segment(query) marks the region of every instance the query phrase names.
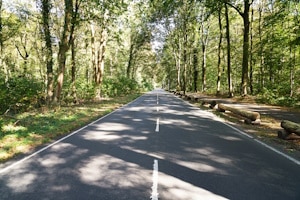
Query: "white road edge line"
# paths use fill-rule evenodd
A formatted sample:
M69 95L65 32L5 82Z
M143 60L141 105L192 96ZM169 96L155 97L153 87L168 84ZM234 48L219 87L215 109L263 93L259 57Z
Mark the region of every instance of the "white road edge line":
M227 123L221 118L210 112L208 112L214 115L218 120L219 121L229 127L235 130L242 135L243 135L251 139L272 151L280 155L294 163L298 165L300 165L300 161L286 154L285 153L280 151L265 143L244 132L233 126ZM204 111L192 104L176 96L174 96L178 99L179 99L189 105L193 107L195 107L204 112L206 112L208 111Z
M295 159L280 151L268 145L263 142L259 141L261 140L255 139L254 139L256 142L271 150L284 157L298 165L300 165L300 161Z
M152 176L153 181L152 192L151 199L154 200L158 200L158 194L159 196L158 191L158 160L155 159L154 161L153 168L153 178Z
M7 166L2 169L0 169L0 174L1 174L18 165L33 157L42 152L57 144L66 139L87 128L87 127L92 125L98 122L112 114L127 106L132 103L133 103L143 96L143 95L130 102L123 106L115 110L110 113L107 114L83 127L77 130L62 138L54 142L39 150L33 153L28 156L27 156L20 160Z

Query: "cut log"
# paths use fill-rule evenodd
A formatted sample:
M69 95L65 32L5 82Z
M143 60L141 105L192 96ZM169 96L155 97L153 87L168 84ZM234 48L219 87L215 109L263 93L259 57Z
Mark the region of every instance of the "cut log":
M186 99L188 100L192 100L193 96L194 95L186 95Z
M260 119L260 114L257 112L248 111L235 108L229 107L230 106L226 106L223 104L218 104L218 108L221 110L227 110L233 113L237 114L253 121L257 121L256 120Z
M283 129L283 130L278 131L278 138L286 140L299 140L300 138L300 136L293 133L289 133L289 132Z
M253 121L250 119L246 118L244 121L244 123L249 124L256 125L260 125L261 124L261 120L259 119L255 119L257 120Z
M300 124L298 124L294 122L286 120L283 120L281 123L281 127L285 129L286 131L290 133L294 133L300 136Z
M285 130L281 130L279 131L278 132L278 138L282 139L286 139L289 134L290 136L290 133Z
M196 102L197 101L197 97L195 97L195 96L191 94L190 96L189 94L189 100L193 101L191 102Z
M209 104L211 105L209 106L212 110L217 104L218 103L214 100L203 100L202 103L202 105Z

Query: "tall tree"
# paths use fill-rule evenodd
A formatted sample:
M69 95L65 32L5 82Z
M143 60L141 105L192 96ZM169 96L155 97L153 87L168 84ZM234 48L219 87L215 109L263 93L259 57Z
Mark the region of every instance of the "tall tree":
M224 2L236 10L239 13L243 20L243 27L244 25L243 34L243 50L242 69L242 74L241 89L241 93L243 96L248 94L249 70L249 41L250 25L250 21L249 17L250 7L253 2L254 1L247 0L243 0L243 10L241 9L239 4L235 4L232 2L228 1Z
M233 93L232 79L231 74L231 47L230 30L230 25L229 18L228 7L226 3L225 5L225 11L226 27L226 31L227 49L227 73L228 87L228 91L229 97L233 97L234 94Z
M217 68L218 72L217 79L217 95L220 95L221 91L221 77L222 73L221 64L221 56L222 46L223 36L223 32L222 15L222 11L223 7L221 6L219 6L218 16L219 32L220 36L219 34L218 52L218 59Z
M67 56L66 54L69 49L69 40L71 33L71 22L73 14L73 0L64 0L64 7L65 5L64 12L64 24L62 34L60 39L58 57L58 73L57 82L54 99L55 102L59 102L61 99L61 95L63 86L66 63Z
M74 8L73 0L65 0L64 3L65 3L64 12L64 24L61 37L60 39L58 55L58 73L57 82L54 99L55 102L60 102L64 79L65 70L66 66L67 52L69 49L72 42L74 36L74 32L76 27L76 23L79 11L81 0L75 0L75 6Z

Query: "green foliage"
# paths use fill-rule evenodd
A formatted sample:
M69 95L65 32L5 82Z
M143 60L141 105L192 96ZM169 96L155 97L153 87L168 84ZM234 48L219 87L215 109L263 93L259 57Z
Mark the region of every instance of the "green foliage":
M154 89L154 88L153 84L152 84L146 80L144 79L142 82L142 86L143 90L148 91L150 91Z
M141 88L137 81L128 78L124 76L119 76L121 77L111 78L105 78L103 82L101 90L102 94L102 96L106 96L111 97L126 95L132 93L140 91Z
M262 103L274 105L284 106L295 107L300 106L296 104L299 102L300 98L298 97L291 97L282 93L281 89L285 89L284 88L283 86L282 88L272 89L263 88L263 89L262 93L258 96L259 101Z
M21 111L24 111L43 103L43 99L42 95L43 91L43 83L35 79L27 77L13 77L6 83L2 80L0 86L0 111L1 113L5 112L8 108L12 112L17 113Z

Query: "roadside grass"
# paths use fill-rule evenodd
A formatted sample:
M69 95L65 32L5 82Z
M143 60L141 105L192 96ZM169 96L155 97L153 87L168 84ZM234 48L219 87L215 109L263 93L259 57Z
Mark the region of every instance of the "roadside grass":
M133 94L125 96L111 99L102 100L99 102L89 102L81 104L82 105L67 106L51 109L46 109L46 108L23 113L8 117L6 116L0 116L0 162L4 162L14 157L19 154L27 153L39 146L50 142L71 132L107 114L140 96L142 94Z

